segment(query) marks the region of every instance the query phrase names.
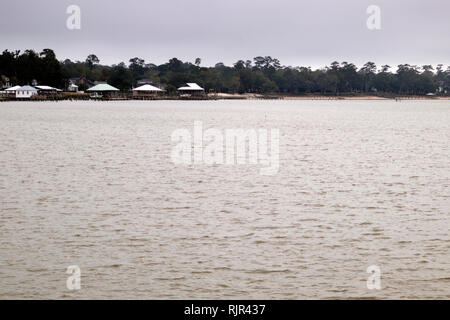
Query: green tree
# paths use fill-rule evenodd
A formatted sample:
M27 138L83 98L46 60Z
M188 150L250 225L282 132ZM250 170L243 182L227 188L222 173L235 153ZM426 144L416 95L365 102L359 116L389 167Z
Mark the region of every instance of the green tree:
M368 92L371 87L373 86L376 72L377 68L375 63L373 62L368 62L359 70L362 74L364 81L364 92Z
M133 76L131 71L126 66L123 62L118 65L112 67L111 74L110 74L108 82L113 86L121 90L122 91L126 91L130 90L133 84Z
M90 70L91 69L96 65L99 64L100 61L98 57L94 54L90 54L86 59L86 63Z

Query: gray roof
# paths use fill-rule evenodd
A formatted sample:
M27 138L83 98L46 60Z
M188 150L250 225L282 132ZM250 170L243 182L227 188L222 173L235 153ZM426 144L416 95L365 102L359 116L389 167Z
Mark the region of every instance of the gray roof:
M17 89L15 90L17 91L38 91L37 89L31 86L27 85L21 87Z

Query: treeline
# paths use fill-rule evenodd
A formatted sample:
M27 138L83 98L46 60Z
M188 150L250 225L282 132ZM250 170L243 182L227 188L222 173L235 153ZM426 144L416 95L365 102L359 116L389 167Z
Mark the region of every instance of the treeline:
M399 65L393 73L391 66L385 65L378 67L374 62L367 62L362 68L357 68L353 63L343 62L334 62L329 66L316 70L306 67L282 66L279 60L269 57L256 57L252 60L239 60L231 67L218 62L214 67L202 67L200 57L194 63L182 61L176 58L170 59L167 63L156 65L137 57L130 59L128 64L122 63L110 66L100 64L100 59L96 55L90 54L85 61L58 60L52 49L45 49L40 53L30 50L23 52L5 50L0 56L0 75L8 76L13 84L30 84L34 80L42 84L63 88L67 86L70 78L84 78L94 82L106 82L124 91L136 86L139 80L147 80L163 86L170 92L175 92L176 88L188 82L196 82L209 92L240 93L328 94L333 95L363 93L386 93L406 95L421 95L429 93L441 93L448 92L450 85L450 66L445 69L441 63L434 68L430 65L418 66L406 64ZM82 82L80 90L87 89L87 84Z

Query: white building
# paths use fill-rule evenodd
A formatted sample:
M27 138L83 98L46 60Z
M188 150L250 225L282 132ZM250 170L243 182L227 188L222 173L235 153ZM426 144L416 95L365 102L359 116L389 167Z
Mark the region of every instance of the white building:
M192 96L204 96L205 94L205 90L197 84L195 83L187 83L187 86L182 87L178 88L178 91L181 96L189 97Z
M187 83L187 86L182 87L178 88L178 91L183 92L204 92L204 89L197 84L195 83Z
M73 83L70 83L68 87L68 91L71 92L78 92L79 87Z
M35 86L35 87L38 91L39 94L45 94L43 95L51 94L55 94L62 91L62 90L50 86L40 85L39 86Z
M107 97L105 98L117 97L117 95L120 90L106 83L102 83L94 86L86 90L88 93L92 93L94 94L90 96L93 98L100 98Z
M35 88L31 86L25 85L27 86L23 86L16 89L16 98L21 99L28 99L35 95L38 95L38 90Z
M8 94L15 95L17 90L22 86L16 86L3 90Z
M145 84L145 85L133 89L133 95L136 96L146 96L153 95L164 92L165 91L161 89L156 87L149 84Z

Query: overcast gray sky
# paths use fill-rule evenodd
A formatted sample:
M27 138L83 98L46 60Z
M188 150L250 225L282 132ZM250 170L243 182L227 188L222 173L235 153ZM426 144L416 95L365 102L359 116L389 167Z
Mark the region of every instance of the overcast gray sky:
M395 66L400 63L423 64L450 64L450 0L319 0L309 1L289 0L163 0L154 1L132 0L122 1L100 0L42 0L38 1L22 0L1 0L0 21L0 49L34 49L53 48L60 59L84 60L88 54L95 53L105 65L127 61L135 55L153 63L160 64L173 57L192 62L198 57L202 58L202 65L214 65L217 61L230 65L239 59L250 59L259 55L269 55L279 59L283 65L322 67L335 60L353 62L359 66L368 61ZM66 8L73 3L81 8L81 30L69 30L66 26ZM366 25L367 16L366 9L371 4L381 7L381 30L369 30Z

